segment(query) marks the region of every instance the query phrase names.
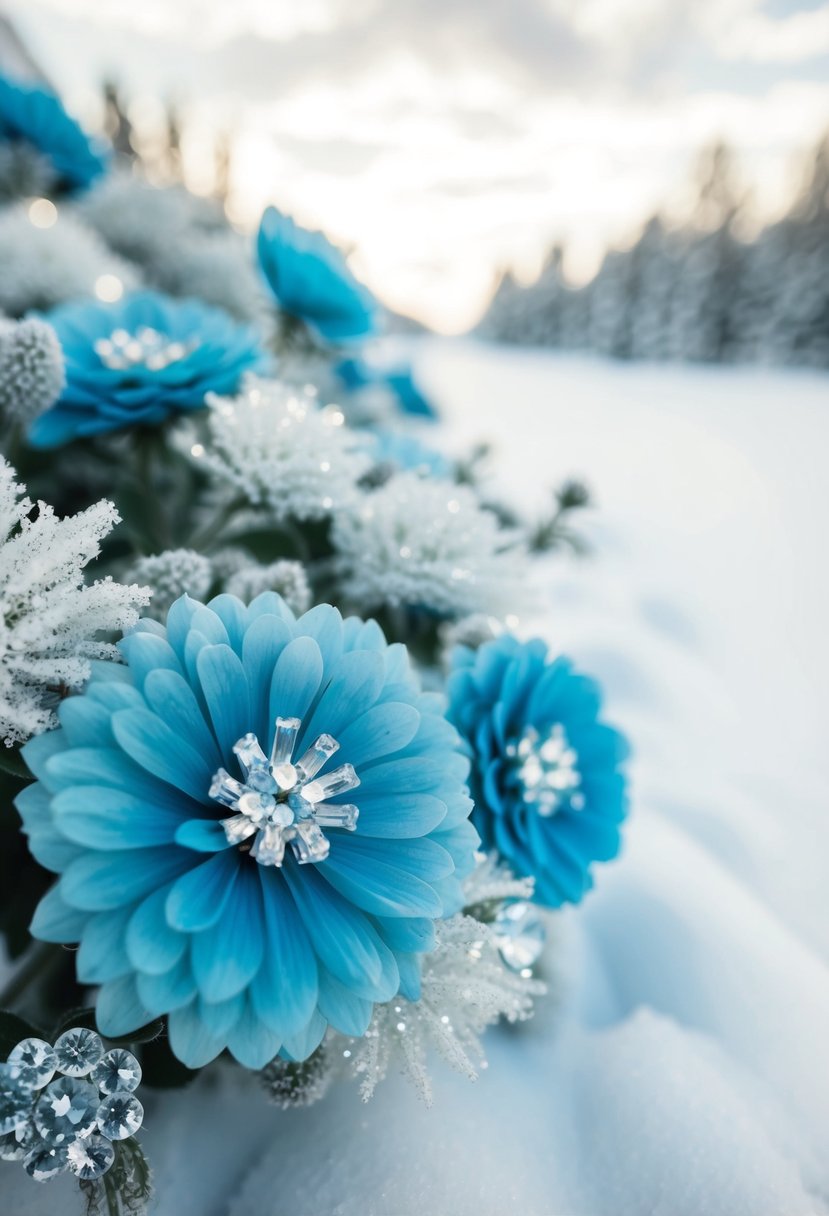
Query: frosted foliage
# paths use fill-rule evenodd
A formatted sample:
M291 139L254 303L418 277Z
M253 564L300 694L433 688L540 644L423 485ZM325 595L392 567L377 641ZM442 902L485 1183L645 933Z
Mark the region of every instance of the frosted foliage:
M191 549L176 549L141 558L129 569L128 576L132 581L147 585L152 589L151 613L155 617L164 614L175 599L184 594L200 600L206 597L213 580L213 574L210 559Z
M492 927L462 912L438 924L436 951L423 957L421 999L414 1003L399 997L376 1008L365 1036L359 1039L333 1035L328 1047L333 1058L341 1061L345 1072L359 1077L362 1100L368 1101L391 1068L402 1072L414 1086L428 1106L432 1100L432 1085L428 1068L429 1055L436 1051L454 1070L474 1081L487 1063L481 1039L484 1030L504 1016L510 1022L525 1021L533 1012L533 998L546 994L546 984L508 971L498 954ZM532 894L532 880L516 880L509 871L485 859L464 886L467 905L479 905L490 900L526 898Z
M28 198L48 195L55 183L55 172L47 157L25 142L13 140L0 141L0 200L4 201L22 198Z
M101 275L112 275L119 279L125 290L134 287L139 279L138 272L105 246L96 234L62 207L55 223L49 228L36 227L30 221L25 207L10 207L0 215L0 264L4 270L0 278L0 310L12 315L19 315L31 309L46 309L75 297L92 295L96 281Z
M136 606L148 602L148 588L120 585L109 578L84 587L83 568L99 553L100 542L120 519L112 504L103 500L75 516L58 519L49 505L39 502L33 519L29 517L35 507L15 481L12 467L0 460L0 735L8 746L54 726L54 706L60 688L76 688L88 678L90 658L115 657L114 646L97 638L100 633L132 627L137 618Z
M221 212L214 202L196 197L180 187L158 188L129 173L109 175L93 187L78 205L78 209L90 226L96 229L109 246L124 257L144 263L154 264L174 249L174 241L192 239L197 233L222 227L223 222Z
M232 230L206 233L201 232L168 242L155 254L146 271L147 275L158 288L175 296L199 298L209 304L220 307L244 321L265 320L273 310L256 267L249 241Z
M225 584L225 590L248 603L265 591L277 591L295 614L300 615L310 607L312 594L305 568L300 562L282 559L269 564L249 563L239 565L228 578Z
M266 508L275 520L296 519L303 520L320 519L354 504L359 498L357 483L370 463L353 432L345 426L342 412L336 407L320 408L312 394L289 387L281 382L248 376L241 394L232 399L209 395L208 440L196 458L218 477L232 485L249 503Z
M0 418L10 422L26 423L51 406L64 388L65 377L62 351L54 330L43 321L33 318L16 323L0 320Z
M366 495L357 510L340 514L334 520L333 541L339 554L345 592L356 604L368 609L381 605L421 607L448 617L484 612L514 611L526 585L525 554L512 537L501 530L494 514L482 508L471 489L421 478L416 473L402 472L390 478L383 486Z

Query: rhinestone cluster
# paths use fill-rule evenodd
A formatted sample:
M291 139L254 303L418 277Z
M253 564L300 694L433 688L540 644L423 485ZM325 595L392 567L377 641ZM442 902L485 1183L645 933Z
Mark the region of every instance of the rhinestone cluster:
M80 1027L66 1030L52 1046L41 1038L29 1037L17 1043L0 1069L0 1160L19 1161L34 1180L44 1182L61 1172L69 1171L85 1182L101 1177L112 1165L116 1155L111 1142L129 1138L142 1126L143 1107L133 1093L141 1079L141 1066L131 1053L119 1047L106 1051L100 1037L94 1031Z
M507 756L513 761L512 776L520 788L523 802L534 809L542 817L550 817L564 808L579 810L584 807L584 796L580 789L581 783L577 752L571 747L563 726L557 722L542 736L534 726L528 726L519 740L509 744L506 749Z
M94 350L105 367L112 370L129 370L140 367L153 371L160 371L186 358L199 346L199 339L194 337L186 341L173 340L151 327L145 326L138 328L134 334L120 328L114 330L108 338L98 339L94 344Z
M228 843L244 847L251 838L250 854L261 866L282 866L288 844L299 864L319 863L328 856L331 845L322 828L355 829L359 812L357 806L325 801L357 787L361 783L352 765L344 764L323 775L318 774L340 746L329 734L321 734L295 762L292 758L302 724L299 718L277 717L271 756L266 756L255 734L247 734L232 747L244 776L239 782L221 767L215 775L209 791L210 796L236 813L221 821Z

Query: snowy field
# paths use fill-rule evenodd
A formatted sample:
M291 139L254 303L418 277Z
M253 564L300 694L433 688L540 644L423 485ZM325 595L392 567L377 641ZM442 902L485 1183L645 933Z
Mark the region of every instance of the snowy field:
M281 1115L236 1073L202 1078L192 1090L149 1105L143 1138L157 1175L160 1216L619 1216L812 1216L829 1212L829 887L829 758L829 584L825 539L829 508L829 379L792 373L626 366L429 339L416 346L420 371L444 404L452 446L487 437L496 445L500 482L513 497L542 508L547 486L574 472L588 478L599 504L588 525L594 559L556 561L532 624L602 678L608 691L608 714L634 741L634 811L622 860L603 871L582 911L555 919L554 993L527 1027L489 1035L490 1067L475 1086L441 1072L431 1112L394 1079L364 1108L352 1087L340 1086L318 1108ZM20 1171L8 1171L5 1209L17 1216L75 1213L70 1183L35 1189Z

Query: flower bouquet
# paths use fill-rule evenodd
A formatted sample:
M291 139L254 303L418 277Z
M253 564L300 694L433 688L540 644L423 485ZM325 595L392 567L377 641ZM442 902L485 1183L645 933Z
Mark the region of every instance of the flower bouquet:
M439 449L435 407L409 367L384 357L382 307L325 237L269 207L253 244L229 227L219 209L175 186L154 187L91 142L50 92L0 80L0 309L0 737L3 930L9 964L0 1025L0 1154L41 1182L67 1170L76 1176L92 1211L141 1212L150 1195L150 1171L137 1139L147 1094L186 1082L222 1056L261 1076L263 1097L286 1107L319 1101L332 1082L355 1080L365 1101L391 1069L403 1071L428 1103L432 1052L473 1079L484 1062L481 1034L497 1020L522 1021L545 994L543 951L551 909L579 902L591 885L591 865L615 857L626 810L623 737L601 721L598 687L541 642L514 633L535 557L581 540L571 518L588 500L580 484L561 486L548 518L529 521L490 495L480 450L454 459Z

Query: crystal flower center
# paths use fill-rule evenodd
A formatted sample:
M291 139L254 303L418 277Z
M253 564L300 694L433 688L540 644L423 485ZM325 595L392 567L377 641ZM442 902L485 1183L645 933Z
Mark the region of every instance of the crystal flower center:
M167 336L148 326L138 328L134 334L120 328L113 331L108 338L97 339L93 348L104 366L112 370L128 370L139 367L155 371L163 370L172 364L179 362L192 353L201 344L196 336L185 341L170 340Z
M241 845L252 837L251 855L262 866L282 866L287 845L300 864L322 862L328 855L331 845L322 828L355 829L359 811L355 805L330 803L326 800L359 786L359 778L351 764L344 764L321 776L316 776L340 746L331 736L323 733L295 762L292 755L301 729L301 719L277 717L270 758L266 756L255 734L247 734L232 747L244 775L242 781L236 780L221 767L215 775L209 791L210 796L237 813L221 821L228 843Z
M524 803L544 817L550 817L565 807L578 810L584 807L584 797L580 790L581 776L578 767L578 755L570 744L563 726L556 722L544 736L532 726L528 726L519 740L508 745L506 751L512 762L512 773L520 788Z

